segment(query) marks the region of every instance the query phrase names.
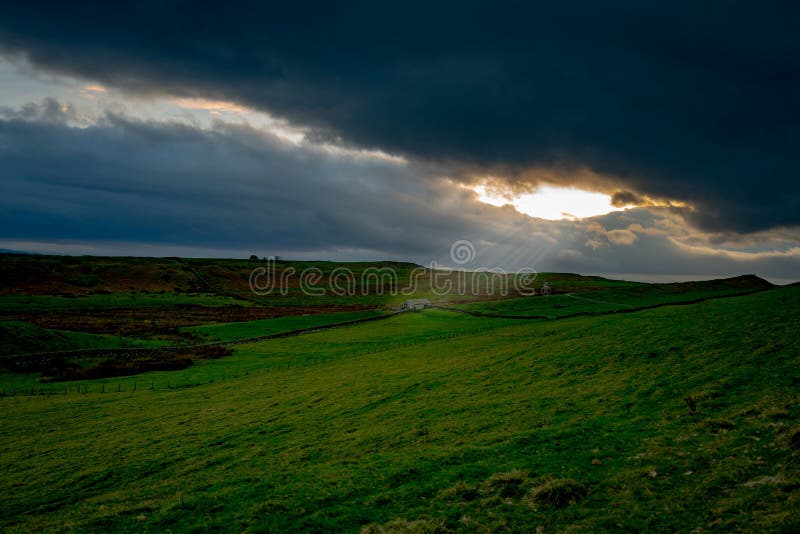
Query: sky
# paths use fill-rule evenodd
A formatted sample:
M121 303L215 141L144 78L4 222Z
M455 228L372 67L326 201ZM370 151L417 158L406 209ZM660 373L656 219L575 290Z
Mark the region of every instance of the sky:
M4 7L0 29L0 248L45 253L215 257L280 256L299 259L396 260L452 266L451 244L468 239L476 252L465 268L537 269L665 281L754 273L780 284L800 280L800 184L796 162L800 141L800 7L784 2L562 3L325 3L301 6L237 3L222 9L202 9L191 3L175 1L114 6L101 3L38 5L32 1Z

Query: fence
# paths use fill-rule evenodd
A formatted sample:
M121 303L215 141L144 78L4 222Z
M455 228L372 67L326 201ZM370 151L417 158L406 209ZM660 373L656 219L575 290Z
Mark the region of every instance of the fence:
M65 351L53 351L0 356L0 361L12 361L25 365L43 364L55 358L73 359L78 358L120 357L141 356L152 356L162 354L171 354L190 351L196 349L215 347L228 347L273 339L292 337L315 332L369 322L388 319L397 315L408 312L408 310L401 310L382 315L305 328L270 334L234 340L188 345L180 345L164 347L110 348L69 350Z
M764 288L760 289L739 292L730 294L714 295L681 301L654 303L629 308L597 311L583 311L560 315L509 315L475 311L452 307L430 305L429 307L441 310L459 313L477 317L504 319L537 320L559 320L577 317L598 316L632 313L647 310L670 306L679 306L696 304L710 300L745 296L767 291L773 288ZM614 305L632 306L628 304L606 303ZM564 296L573 296L568 294ZM599 303L603 301L594 301Z
M362 350L349 351L345 354L335 354L324 356L305 356L293 361L266 362L265 366L253 369L234 369L230 374L226 371L205 375L186 373L182 376L176 373L168 378L161 377L150 379L144 378L120 377L115 381L100 380L90 381L37 384L24 387L8 386L1 386L0 397L22 396L48 399L54 396L124 393L130 394L150 391L179 390L192 387L208 386L213 384L256 374L272 373L327 364L348 357L359 357L406 349L436 342L479 335L519 325L513 324L494 325L454 332L429 335L422 338L398 342L383 342L367 344Z

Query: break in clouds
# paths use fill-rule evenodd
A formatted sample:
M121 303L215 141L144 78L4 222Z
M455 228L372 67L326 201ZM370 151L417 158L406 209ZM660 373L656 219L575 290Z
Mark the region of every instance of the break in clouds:
M90 125L75 126L76 110L53 100L19 110L5 110L0 125L0 176L6 193L0 200L0 216L6 245L50 251L50 247L75 253L133 253L170 254L179 249L201 255L278 255L340 259L395 259L448 265L450 244L457 239L470 239L476 246L477 258L468 267L491 267L610 273L698 275L762 272L777 279L790 278L799 264L793 252L727 252L713 249L719 237L694 230L671 208L638 208L578 221L546 221L522 215L510 207L494 207L478 201L473 191L459 186L435 167L356 151L348 152L313 143L294 143L246 125L218 121L209 129L176 122L153 122L108 113ZM791 244L792 235L770 236L776 243Z
M594 3L577 10L556 6L458 4L393 9L378 5L277 7L214 11L138 3L109 10L89 4L54 6L46 13L24 3L6 8L0 21L0 55L38 81L37 98L20 101L32 83L2 70L0 137L2 246L8 248L60 252L226 255L272 254L333 259L392 259L447 263L449 244L460 238L474 241L478 254L473 267L533 268L612 274L707 276L751 272L777 280L796 279L799 259L800 191L796 174L800 43L795 30L800 9L780 2L733 8L726 3L647 5L631 2L612 10ZM585 220L545 221L481 203L467 185L486 179L514 191L529 191L542 181L607 193L615 205L636 207ZM202 121L177 117L153 103L172 99L225 102L230 109L268 115L291 133L223 115ZM94 103L94 115L87 117L79 100L102 93L116 99L112 105ZM70 94L66 86L94 87L95 95Z

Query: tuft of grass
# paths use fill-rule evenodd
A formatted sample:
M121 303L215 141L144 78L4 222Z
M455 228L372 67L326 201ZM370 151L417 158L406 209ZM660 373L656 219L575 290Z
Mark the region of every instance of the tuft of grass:
M519 469L515 469L509 472L497 473L490 476L481 486L481 493L486 494L493 494L505 498L517 498L521 496L525 493L525 484L529 479L529 474Z
M735 426L733 422L727 419L716 418L718 419L707 419L702 422L702 426L710 430L715 433L725 432L730 430L734 428Z
M437 496L438 499L446 503L452 504L473 501L481 496L481 493L477 487L466 483L460 480L458 483L441 491Z
M396 519L384 524L375 524L365 525L361 530L361 534L446 534L454 531L447 528L444 521L440 519L418 519L410 521L403 519Z
M549 478L531 488L523 498L523 502L534 507L543 506L543 507L562 508L575 504L586 496L588 493L586 486L581 483L569 478Z

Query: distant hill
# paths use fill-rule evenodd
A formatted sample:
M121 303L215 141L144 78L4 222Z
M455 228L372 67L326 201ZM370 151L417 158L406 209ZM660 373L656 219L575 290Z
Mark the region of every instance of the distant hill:
M671 289L677 291L681 291L707 289L768 289L774 287L774 284L753 274L748 274L729 278L700 281L679 282L675 283L655 284L657 286L668 291Z
M329 290L324 299L316 298L314 303L329 305L354 304L376 306L387 304L396 305L411 295L458 303L520 296L513 291L505 295L487 291L486 279L476 281L466 276L467 287L463 290L457 290L458 274L451 273L452 290L444 293L434 291L434 278L431 270L418 271L422 268L414 263L385 261L369 262L296 261L284 260L269 263L262 259L222 259L125 257L62 256L13 253L0 255L0 295L48 295L77 296L108 293L213 293L246 301L257 300L259 304L304 305L308 298L301 290L300 273L310 268L321 275L321 285L330 289L332 277L345 270L359 283L358 294L338 295ZM726 279L665 284L650 284L567 273L545 273L539 273L532 285L540 290L546 282L552 287L553 294L561 294L601 290L626 289L631 293L693 293L703 291L759 290L774 287L769 282L754 275L746 275ZM250 278L254 268L273 267L275 279L287 278L288 286L286 293L257 296L250 290ZM409 293L400 291L413 284L415 289Z
M9 249L0 248L0 254L7 254L28 255L39 255L39 253L24 251Z

